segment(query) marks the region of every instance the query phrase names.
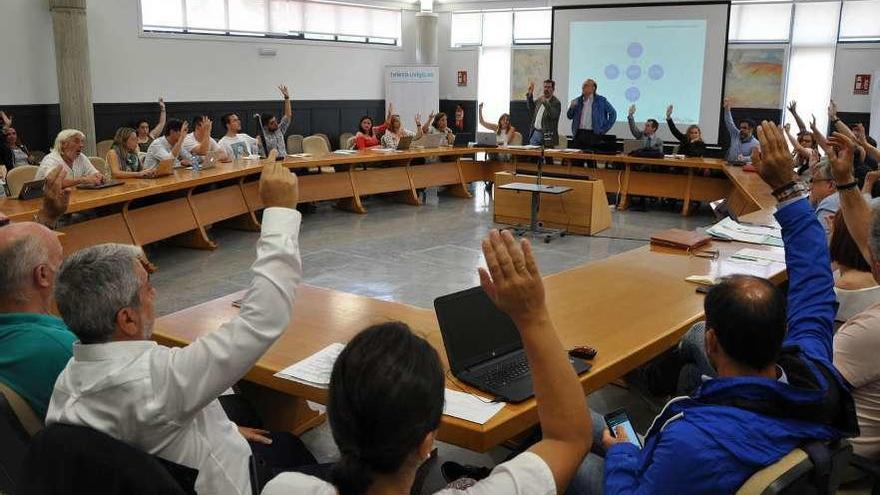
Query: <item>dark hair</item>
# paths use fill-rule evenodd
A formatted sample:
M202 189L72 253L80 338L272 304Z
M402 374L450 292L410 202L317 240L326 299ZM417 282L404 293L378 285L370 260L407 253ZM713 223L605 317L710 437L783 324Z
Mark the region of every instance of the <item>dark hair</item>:
M551 79L547 79L543 81L544 84L549 83L550 83L553 89L555 89L555 81Z
M754 121L750 119L740 119L738 122L738 126L744 123L748 124L748 125L750 129L755 129L756 125Z
M447 125L448 123L448 118L446 113L444 112L439 112L439 113L435 115L432 125L433 127L439 130L438 123L443 117L447 117Z
M647 119L647 121L646 122L652 126L652 129L657 130L659 127L659 123L656 119L650 118L652 119Z
M782 292L768 280L750 275L733 275L722 279L720 283L709 290L704 302L707 328L714 330L720 344L726 354L736 362L755 370L760 370L775 362L778 357L786 332L786 301Z
M363 115L359 120L358 128L358 132L360 132L365 134L369 134L373 131L365 131L363 128L363 122L366 120L370 120L371 124L373 120L369 115Z
M848 231L847 227L842 214L839 214L834 217L832 234L830 239L829 248L831 260L846 268L852 269L863 272L872 272L871 268L868 262L864 258L855 242Z
M180 131L182 128L182 121L175 118L167 119L164 129L163 135L167 137L174 131Z
M148 127L150 124L150 122L146 119L139 119L133 127L136 129L138 129L142 123L147 123Z
M229 123L232 116L237 115L233 112L229 112L224 114L221 116L221 123L223 124L224 128L228 130Z
M262 115L261 113L261 118L263 125L267 125L269 121L275 118L275 115L271 113L263 113Z
M197 126L207 119L206 115L201 114L194 117L193 118L191 122L192 124L192 130L195 130Z
M333 368L329 387L327 412L334 439L341 453L341 458L332 470L332 480L341 495L361 495L370 488L375 474L389 474L397 472L423 441L426 435L439 427L444 405L444 376L437 352L425 339L415 335L404 322L390 322L372 326L364 330L352 339L339 356Z

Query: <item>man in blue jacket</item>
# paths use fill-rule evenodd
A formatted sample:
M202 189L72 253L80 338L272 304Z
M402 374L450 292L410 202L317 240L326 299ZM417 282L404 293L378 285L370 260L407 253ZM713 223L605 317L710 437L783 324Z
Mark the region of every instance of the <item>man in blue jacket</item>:
M775 216L782 229L789 282L787 305L782 292L766 279L740 275L727 278L708 292L705 302L706 325L705 344L707 354L717 373L717 378L706 379L692 396L672 399L649 428L643 450L602 430L599 450L605 450L604 470L598 455L588 455L567 493L588 494L718 494L733 493L754 473L775 462L795 448L813 440L826 441L859 434L849 388L832 363L832 326L837 306L825 234L806 198L804 185L798 181L783 135L776 125L765 121L758 129L762 151L754 151L754 162L761 177L773 190L779 203Z
M605 97L596 94L597 84L593 79L587 79L582 85L582 94L571 101L570 105L567 111L567 117L572 120L572 135L574 139L574 148L587 149L595 145L598 141L597 137L606 134L615 123L617 115L615 109Z

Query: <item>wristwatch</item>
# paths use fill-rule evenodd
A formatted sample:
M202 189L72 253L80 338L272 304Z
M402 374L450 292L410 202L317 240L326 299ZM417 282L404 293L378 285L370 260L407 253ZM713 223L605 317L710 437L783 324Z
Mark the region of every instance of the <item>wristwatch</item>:
M807 186L801 181L792 181L772 191L772 194L779 203L792 199L801 195L808 190Z

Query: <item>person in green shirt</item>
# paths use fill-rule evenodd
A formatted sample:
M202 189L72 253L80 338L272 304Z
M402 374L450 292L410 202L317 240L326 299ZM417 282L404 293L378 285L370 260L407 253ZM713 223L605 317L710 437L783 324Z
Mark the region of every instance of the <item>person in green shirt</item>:
M55 277L63 258L61 245L56 234L44 225L33 222L19 222L0 227L0 381L20 395L41 419L45 417L56 379L72 356L72 347L77 338L67 328L61 319L50 314L54 306L53 295ZM37 217L43 224L54 225L66 208L70 193L61 189L63 175L53 172L47 180L47 191L44 200L44 216Z

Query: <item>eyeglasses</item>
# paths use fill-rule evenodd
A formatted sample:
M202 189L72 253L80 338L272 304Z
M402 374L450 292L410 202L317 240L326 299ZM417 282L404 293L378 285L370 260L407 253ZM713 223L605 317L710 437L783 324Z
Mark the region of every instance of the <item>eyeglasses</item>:
M809 183L812 184L818 182L833 182L833 179L815 178L810 178Z

